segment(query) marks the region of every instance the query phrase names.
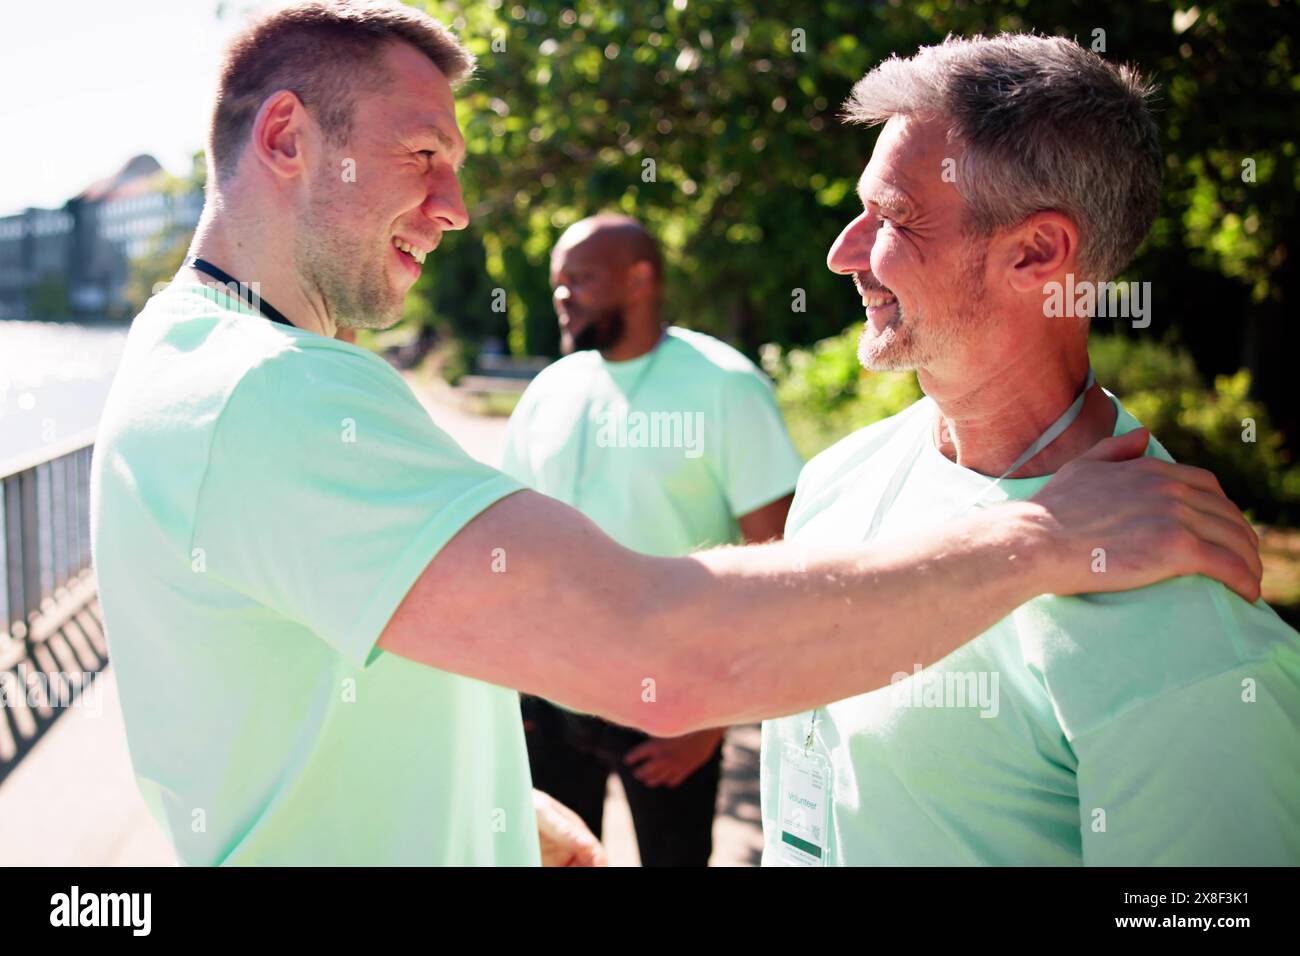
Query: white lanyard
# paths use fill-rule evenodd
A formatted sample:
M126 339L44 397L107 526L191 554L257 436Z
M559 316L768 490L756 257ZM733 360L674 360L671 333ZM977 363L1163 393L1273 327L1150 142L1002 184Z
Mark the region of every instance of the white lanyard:
M1082 413L1088 392L1096 382L1093 370L1089 366L1083 387L1071 405L1027 448L1013 462L1000 476L989 480L979 495L956 513L961 514L976 504L992 489L1035 457L1056 440L1075 422ZM920 439L910 453L904 455L885 489L862 539L865 543L874 536L914 465L930 438L930 432L927 428L920 434Z
M1082 414L1088 392L1095 383L1095 375L1089 365L1084 385L1072 404L998 477L990 480L978 496L954 514L963 514L981 500L989 490L1030 461L1064 433ZM863 542L869 541L877 532L886 513L899 493L915 462L931 437L930 428L921 431L920 439L910 454L906 454L892 475L862 537ZM819 707L812 712L805 742L805 753L811 749Z

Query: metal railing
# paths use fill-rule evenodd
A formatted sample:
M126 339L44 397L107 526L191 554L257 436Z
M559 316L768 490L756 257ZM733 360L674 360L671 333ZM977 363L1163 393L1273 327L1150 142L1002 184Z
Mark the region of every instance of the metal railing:
M29 636L31 620L43 604L91 565L91 541L89 521L89 491L91 458L94 430L45 447L8 462L0 472L0 564L3 569L4 588L0 596L0 629L13 640Z
M0 467L0 702L0 781L68 701L75 698L107 660L101 622L86 613L95 600L91 555L90 512L90 473L94 434L92 430L8 461Z

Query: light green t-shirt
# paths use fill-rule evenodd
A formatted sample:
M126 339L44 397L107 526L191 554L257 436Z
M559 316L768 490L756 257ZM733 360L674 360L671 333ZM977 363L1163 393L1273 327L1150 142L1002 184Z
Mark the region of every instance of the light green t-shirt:
M1121 593L1036 598L929 668L898 674L892 685L821 708L812 747L829 762L830 805L824 860L830 865L1073 865L1300 864L1300 636L1261 601L1251 606L1217 582L1196 575ZM983 493L985 504L1031 496L1050 478L1008 480L989 491L989 480L946 459L927 437L937 410L927 398L897 416L861 430L812 460L800 478L786 537L803 546L860 542L876 510L886 508L876 542L941 524ZM786 746L802 746L809 730L810 713L764 722L761 767L766 866L799 856L782 846L781 795L805 792L779 779ZM901 459L921 449L894 502L880 501ZM1115 434L1123 434L1139 424L1120 408ZM791 802L792 831L806 824ZM1169 458L1154 441L1147 453Z
M630 549L656 556L682 556L699 549L739 541L737 519L793 491L803 462L791 443L768 380L750 361L731 347L707 335L673 327L655 350L630 361L609 362L594 350L575 352L546 367L529 385L510 420L503 470L536 490L578 508L610 536Z
M274 323L209 287L177 283L153 298L135 320L102 418L92 471L92 547L109 648L119 686L133 768L142 794L184 864L537 865L539 853L517 692L415 664L375 648L385 624L431 559L473 517L520 485L465 454L430 418L399 375L379 357L353 345Z

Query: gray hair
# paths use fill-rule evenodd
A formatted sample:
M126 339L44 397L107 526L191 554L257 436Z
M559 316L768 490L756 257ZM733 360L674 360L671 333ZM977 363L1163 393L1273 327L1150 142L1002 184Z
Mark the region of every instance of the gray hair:
M1003 33L994 37L949 37L941 44L923 48L906 60L892 55L857 83L843 109L846 120L875 126L898 114L947 120L950 139L965 146L954 183L967 205L966 231L984 237L1046 209L1066 213L1081 230L1079 266L1084 278L1107 281L1127 265L1155 219L1161 181L1161 158L1157 129L1147 103L1157 88L1130 66L1116 66L1066 38Z

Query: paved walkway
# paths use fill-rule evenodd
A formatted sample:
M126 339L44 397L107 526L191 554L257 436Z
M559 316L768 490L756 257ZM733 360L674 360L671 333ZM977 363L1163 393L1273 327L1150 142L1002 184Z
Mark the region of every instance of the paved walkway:
M175 860L167 839L151 817L137 789L131 769L112 665L98 674L92 694L100 695L102 712L72 708L59 717L0 786L0 865L50 866L171 866Z
M175 862L168 842L149 814L134 783L111 664L95 680L96 707L68 709L46 732L32 750L0 785L0 866L23 865L171 865ZM726 742L712 865L752 865L757 863L762 846L758 804L758 728L751 726L732 729ZM497 465L504 440L505 420L484 418L461 411L437 392L417 387L417 393L436 422L478 459ZM606 806L605 841L612 865L638 865L630 816L617 779L613 777Z

